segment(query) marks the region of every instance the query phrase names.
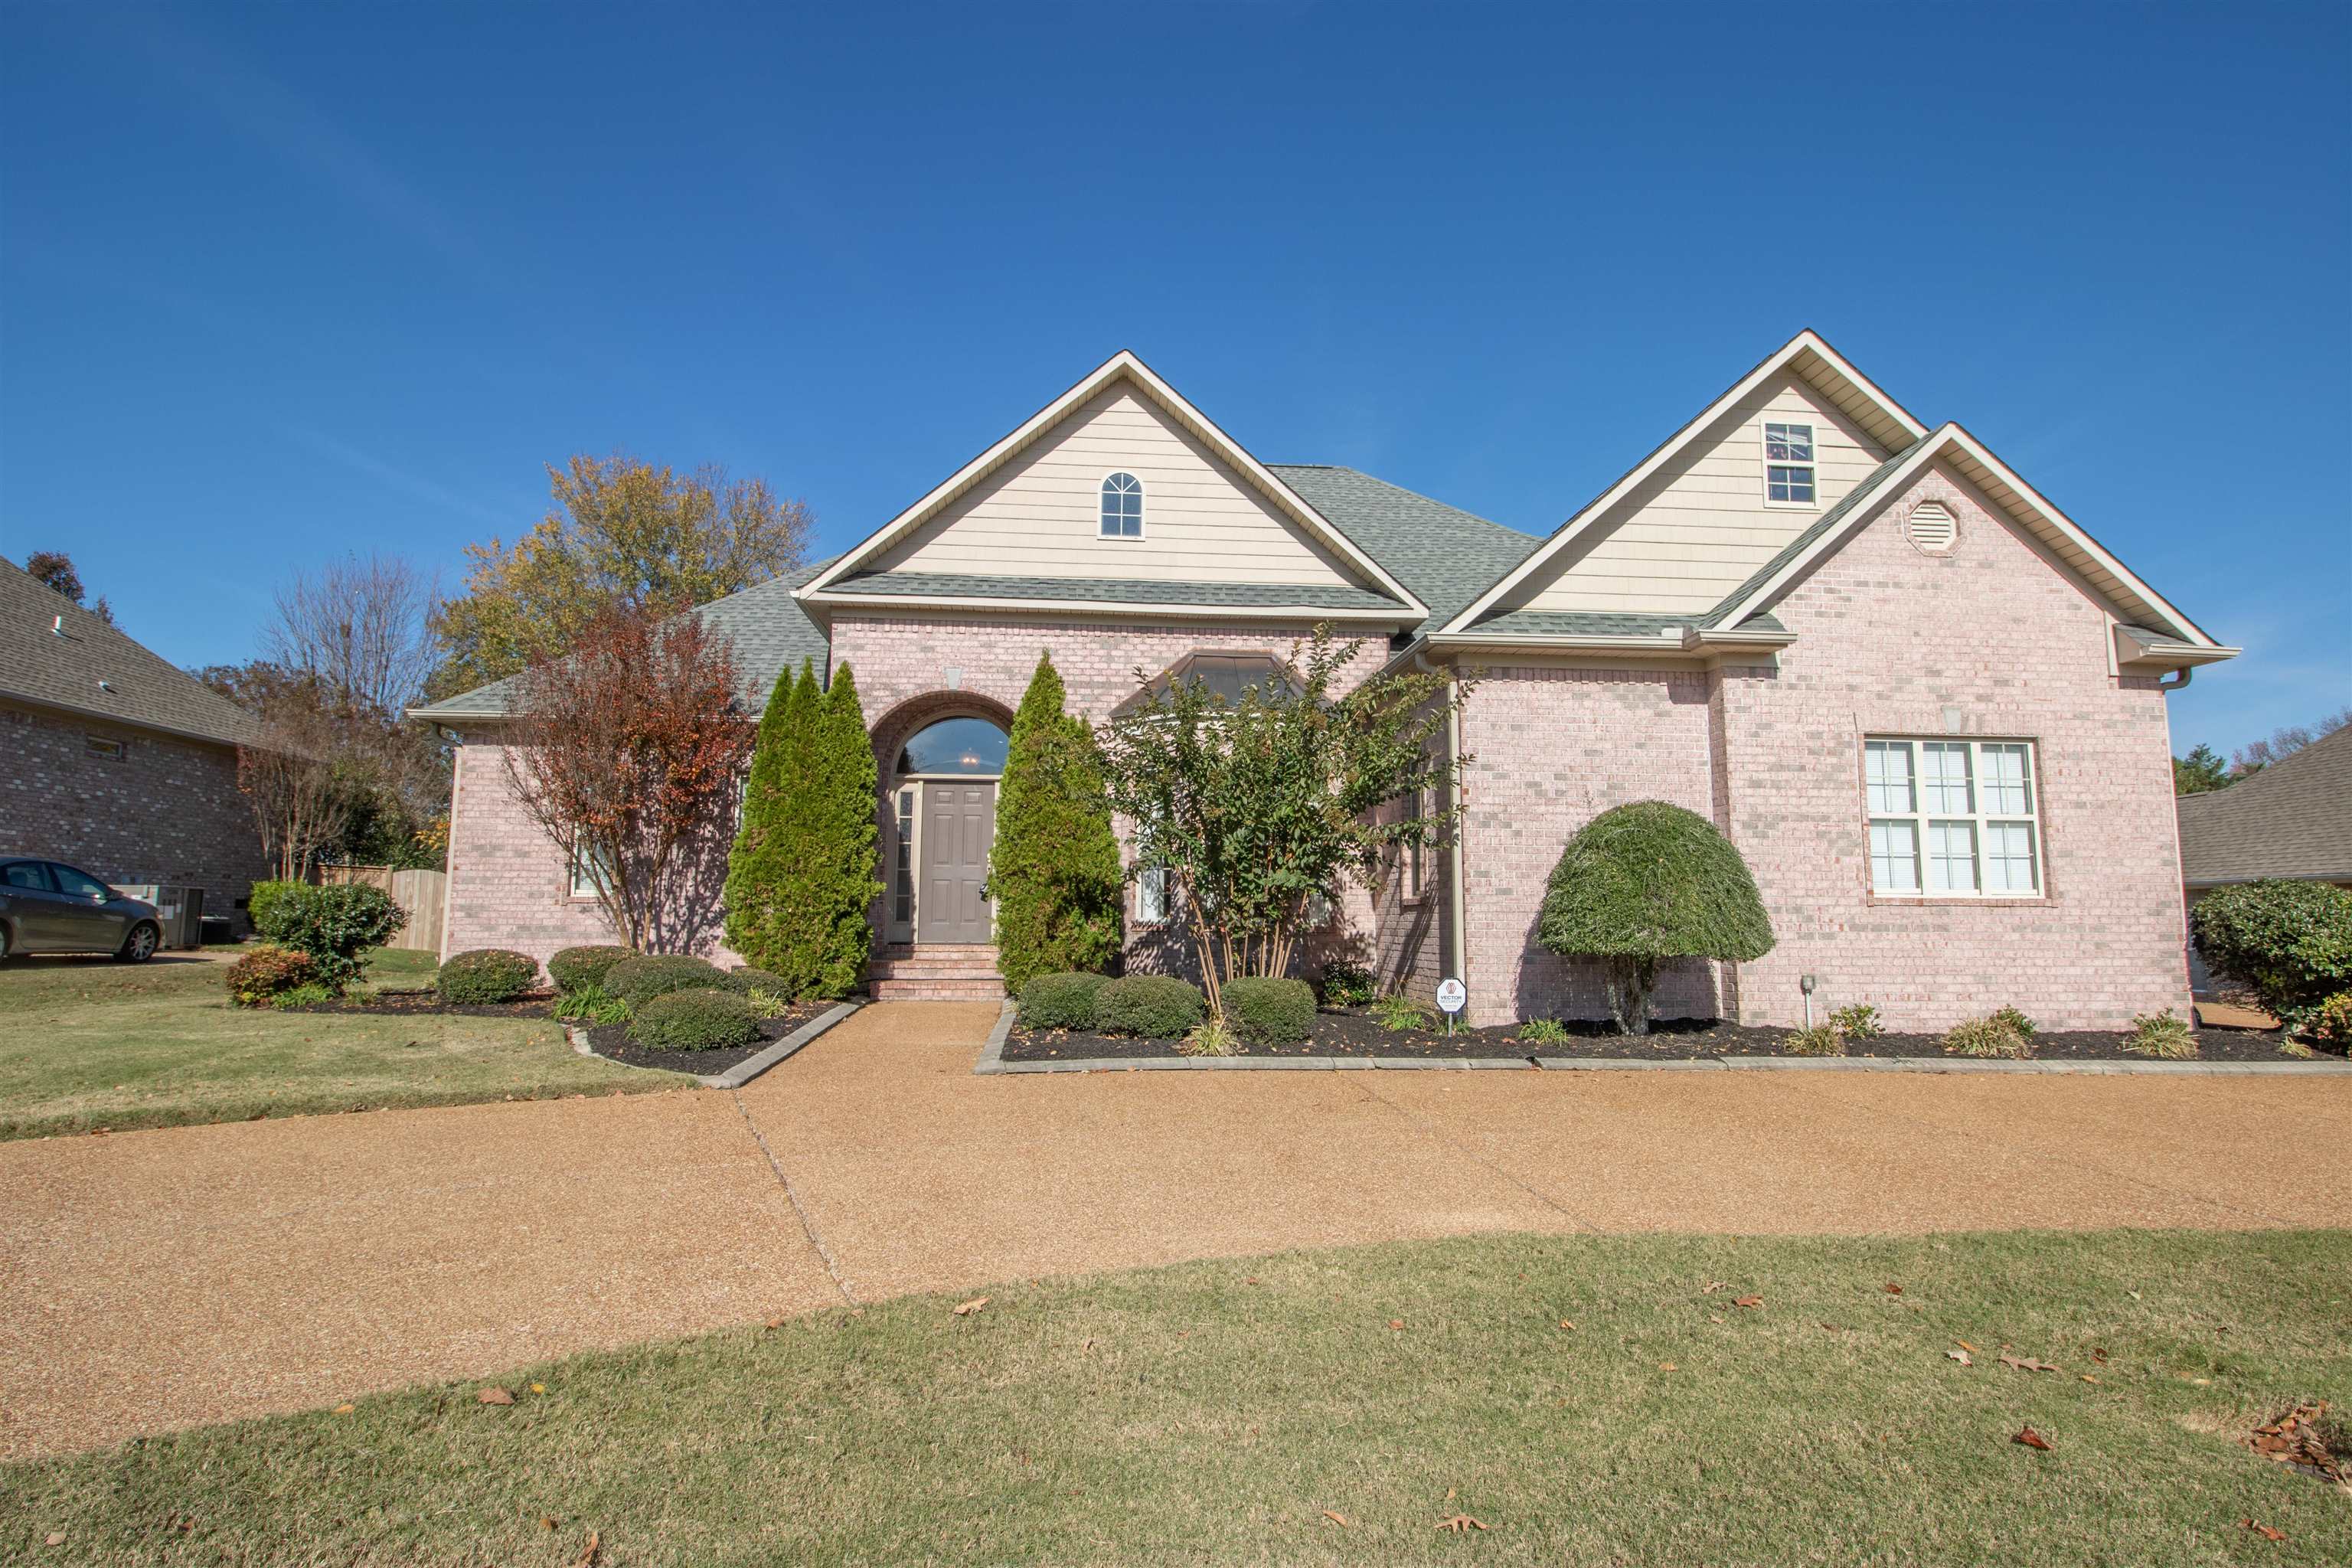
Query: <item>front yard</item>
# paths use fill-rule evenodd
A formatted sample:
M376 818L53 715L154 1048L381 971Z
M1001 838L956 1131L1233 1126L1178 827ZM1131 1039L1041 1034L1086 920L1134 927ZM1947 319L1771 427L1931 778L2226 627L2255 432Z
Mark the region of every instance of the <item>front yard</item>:
M625 1068L574 1053L555 1023L543 1019L282 1012L232 1007L223 988L226 954L166 953L140 967L97 959L18 959L0 969L0 1139L378 1109L675 1089L692 1080ZM371 959L370 984L414 986L429 984L435 964L429 953L379 949Z
M46 1563L740 1563L1058 1562L1944 1563L1998 1562L2164 1565L2341 1562L2352 1539L2352 1494L2249 1450L2252 1429L2305 1400L2332 1401L2337 1453L2352 1396L2352 1241L2342 1233L2017 1233L1901 1239L1490 1237L1219 1262L839 1309L776 1325L560 1361L477 1382L357 1399L334 1410L217 1426L0 1472L0 1554Z

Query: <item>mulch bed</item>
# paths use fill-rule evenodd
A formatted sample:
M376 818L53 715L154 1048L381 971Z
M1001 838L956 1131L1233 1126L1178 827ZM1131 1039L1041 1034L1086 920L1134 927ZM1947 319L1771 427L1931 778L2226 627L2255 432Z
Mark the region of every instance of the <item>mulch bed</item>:
M784 1016L759 1021L762 1038L745 1047L704 1050L657 1049L636 1046L629 1040L627 1023L593 1026L585 1031L591 1047L597 1056L627 1065L706 1076L721 1074L764 1050L835 1005L830 1002L797 1003Z
M1534 1044L1520 1039L1518 1025L1454 1031L1387 1030L1365 1009L1326 1009L1318 1013L1313 1033L1305 1043L1281 1047L1241 1046L1235 1054L1245 1056L1342 1056L1444 1059L1475 1058L1522 1059L1537 1057L1634 1059L1699 1059L1727 1056L1791 1056L1783 1044L1793 1031L1780 1026L1745 1026L1719 1020L1660 1020L1648 1037L1618 1036L1606 1023L1569 1023L1566 1041ZM1004 1043L1004 1061L1153 1058L1178 1056L1177 1042L1073 1031L1013 1029ZM2143 1060L2124 1049L2125 1033L2045 1032L2035 1038L2035 1059ZM2197 1032L2202 1061L2283 1061L2275 1032L2208 1029ZM1854 1057L1938 1057L1944 1055L1940 1035L1888 1035L1867 1042L1849 1042L1848 1054Z
M436 1015L522 1018L543 1018L551 1016L555 996L551 991L527 993L517 1000L498 1004L455 1004L444 1002L434 989L425 988L379 991L294 1009L302 1012L405 1016Z

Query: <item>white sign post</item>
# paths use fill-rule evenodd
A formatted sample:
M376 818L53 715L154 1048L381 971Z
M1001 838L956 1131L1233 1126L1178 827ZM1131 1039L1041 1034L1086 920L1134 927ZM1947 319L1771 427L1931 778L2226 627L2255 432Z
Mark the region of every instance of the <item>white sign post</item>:
M1467 992L1464 983L1459 978L1448 977L1441 982L1436 990L1436 1002L1446 1016L1448 1036L1453 1033L1454 1022L1466 1005Z

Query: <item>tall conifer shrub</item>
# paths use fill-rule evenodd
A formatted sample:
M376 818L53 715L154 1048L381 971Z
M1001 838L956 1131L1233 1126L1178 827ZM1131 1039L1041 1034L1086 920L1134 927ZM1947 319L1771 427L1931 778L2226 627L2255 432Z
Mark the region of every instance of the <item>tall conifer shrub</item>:
M1102 759L1091 729L1083 720L1065 712L1065 687L1048 655L1042 656L1009 733L1007 760L1000 788L988 885L995 909L999 972L1014 995L1036 974L1107 970L1121 940L1121 864L1104 781Z
M814 727L814 831L806 869L809 885L811 979L806 994L834 999L846 995L862 984L871 945L870 906L884 890L876 875L878 852L877 766L850 666L845 663L835 669Z
M803 982L789 967L797 907L795 870L805 852L805 805L812 779L812 744L821 696L810 667L804 662L797 673L788 668L778 677L759 727L724 892L727 944L752 965Z

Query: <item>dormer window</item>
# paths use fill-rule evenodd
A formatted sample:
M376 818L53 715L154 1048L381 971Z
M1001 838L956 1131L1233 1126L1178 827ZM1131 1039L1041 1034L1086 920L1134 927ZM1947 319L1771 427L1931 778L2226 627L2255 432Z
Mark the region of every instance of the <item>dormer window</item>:
M1099 533L1102 538L1141 538L1143 525L1143 486L1133 475L1117 471L1103 479L1100 488Z
M1775 504L1814 505L1816 500L1813 426L1807 424L1769 422L1763 425L1768 501Z

